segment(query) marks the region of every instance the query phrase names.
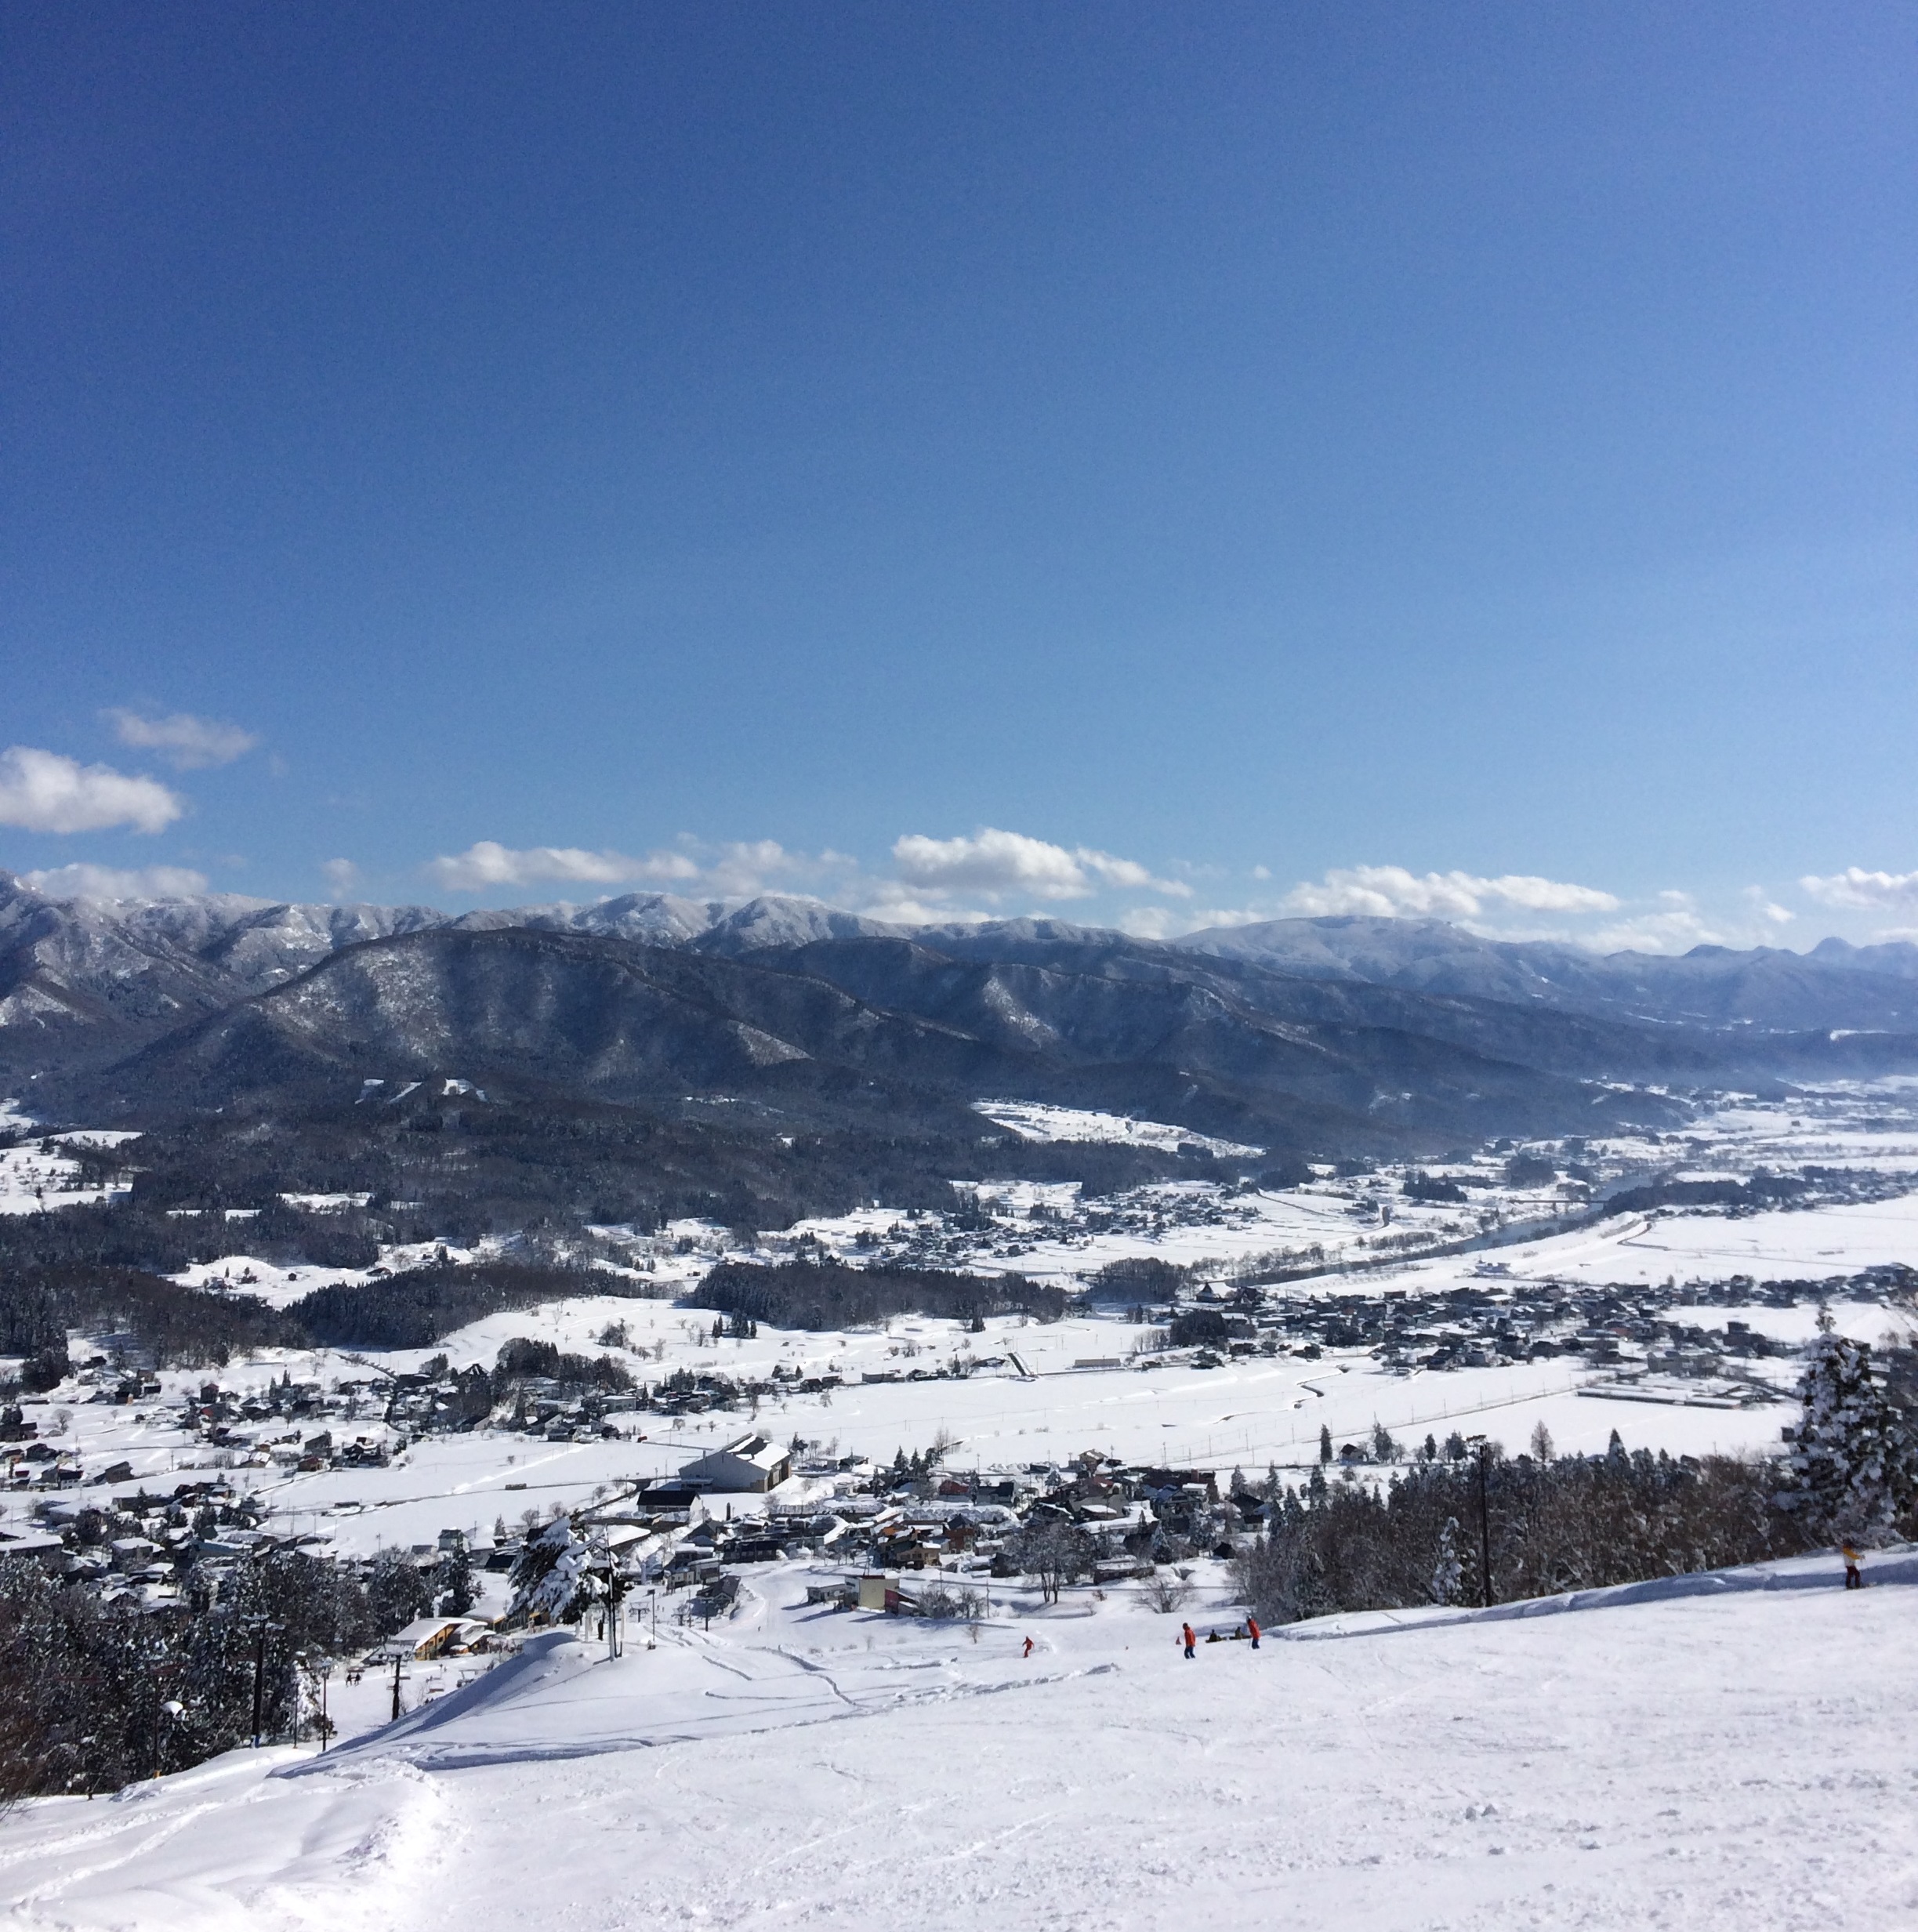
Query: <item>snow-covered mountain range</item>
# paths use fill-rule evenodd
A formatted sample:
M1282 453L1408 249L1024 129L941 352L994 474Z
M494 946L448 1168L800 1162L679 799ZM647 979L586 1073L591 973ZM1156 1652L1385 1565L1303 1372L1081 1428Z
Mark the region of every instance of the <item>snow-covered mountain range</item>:
M346 946L418 931L529 930L585 933L734 956L829 941L905 937L955 957L1012 959L1079 946L1238 960L1293 976L1691 1025L1918 1031L1918 946L1902 941L1858 948L1829 937L1808 952L1701 947L1678 957L1625 952L1604 956L1569 944L1492 941L1440 920L1349 917L1299 919L1202 930L1162 944L1050 919L1023 919L909 928L873 920L806 898L770 896L729 902L637 893L585 905L560 903L452 915L424 905L302 904L227 895L138 901L53 899L0 872L0 1028L10 1034L70 1026L162 1028L270 990Z
M53 901L0 875L0 1069L118 1118L169 1107L222 1107L245 1095L332 1095L358 1079L445 1072L624 1103L699 1091L780 1095L779 1104L836 1108L851 1092L909 1116L986 1094L1148 1115L1236 1140L1323 1149L1367 1147L1380 1133L1455 1136L1582 1131L1604 1116L1662 1120L1670 1103L1644 1089L1718 1090L1775 1081L1865 1077L1918 1068L1918 948L1823 946L1811 955L1702 948L1677 959L1493 942L1440 923L1328 918L1202 933L1167 944L1041 919L901 929L800 898L697 902L658 894L452 916L426 907L310 906L218 897L134 903Z

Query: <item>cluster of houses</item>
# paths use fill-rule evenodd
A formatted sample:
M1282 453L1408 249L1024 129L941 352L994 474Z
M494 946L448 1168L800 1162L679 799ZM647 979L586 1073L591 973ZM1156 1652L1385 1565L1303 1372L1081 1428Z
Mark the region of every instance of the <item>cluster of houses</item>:
M1184 1343L1194 1366L1216 1366L1226 1357L1284 1352L1311 1357L1329 1350L1365 1350L1386 1366L1406 1371L1496 1367L1564 1355L1595 1368L1653 1367L1686 1375L1739 1377L1741 1366L1793 1350L1740 1321L1710 1329L1672 1316L1671 1308L1703 1305L1790 1307L1829 1299L1910 1301L1918 1289L1918 1270L1891 1265L1825 1280L1757 1281L1744 1275L1717 1282L1599 1285L1517 1279L1499 1263L1485 1260L1473 1281L1448 1289L1269 1297L1256 1288L1205 1285L1192 1298L1156 1312L1169 1358Z
M216 1593L224 1571L259 1548L281 1541L261 1526L261 1512L223 1477L180 1481L159 1494L142 1488L100 1502L46 1499L35 1505L30 1527L8 1533L0 1542L0 1556L32 1556L47 1572L111 1601L124 1599L155 1612L190 1607L185 1587L190 1575L209 1597Z
M689 1463L676 1477L637 1484L577 1517L578 1529L625 1583L665 1595L689 1590L677 1613L690 1618L716 1615L731 1598L744 1567L802 1556L824 1560L841 1575L814 1592L823 1600L909 1612L923 1598L905 1577L989 1589L993 1581L1031 1573L1035 1560L1027 1539L1035 1530L1071 1532L1046 1545L1068 1571L1099 1583L1148 1574L1156 1564L1221 1551L1260 1520L1265 1505L1249 1490L1222 1492L1213 1472L1121 1466L1090 1454L1068 1466L959 1473L901 1459L889 1468L854 1458L798 1463L774 1440L752 1432ZM492 1552L488 1567L511 1568L519 1550L509 1542Z

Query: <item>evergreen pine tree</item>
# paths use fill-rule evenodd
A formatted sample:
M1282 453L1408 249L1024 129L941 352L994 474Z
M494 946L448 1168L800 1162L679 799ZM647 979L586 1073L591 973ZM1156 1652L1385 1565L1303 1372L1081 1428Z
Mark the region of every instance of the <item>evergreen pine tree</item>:
M1322 1424L1320 1434L1318 1452L1318 1460L1322 1464L1330 1463L1333 1457L1333 1446L1329 1424Z
M1802 1418L1790 1435L1786 1484L1778 1500L1816 1535L1857 1541L1880 1541L1918 1486L1918 1444L1907 1416L1891 1403L1873 1372L1870 1346L1833 1333L1829 1314L1820 1315L1820 1334L1811 1346L1800 1385Z
M441 1615L466 1616L472 1611L476 1598L470 1557L464 1544L456 1546L440 1564L437 1580L440 1593L436 1611Z
M1429 1587L1433 1602L1438 1604L1451 1604L1459 1600L1463 1573L1463 1562L1459 1552L1459 1530L1456 1518L1448 1517L1441 1529L1435 1562Z
M510 1614L517 1617L542 1613L554 1622L577 1620L586 1601L585 1568L590 1552L568 1517L561 1514L525 1544L509 1576L513 1592Z

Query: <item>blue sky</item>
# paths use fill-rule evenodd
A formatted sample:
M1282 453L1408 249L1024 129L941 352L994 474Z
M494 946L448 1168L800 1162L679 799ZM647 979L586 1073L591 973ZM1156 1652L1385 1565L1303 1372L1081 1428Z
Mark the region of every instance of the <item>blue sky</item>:
M804 891L904 917L1035 911L1153 931L1290 911L1390 910L1656 946L1918 930L1914 355L1918 337L1918 20L1908 5L93 5L64 0L1 15L0 633L9 666L0 756L0 863L61 890L190 890L501 904L634 890Z

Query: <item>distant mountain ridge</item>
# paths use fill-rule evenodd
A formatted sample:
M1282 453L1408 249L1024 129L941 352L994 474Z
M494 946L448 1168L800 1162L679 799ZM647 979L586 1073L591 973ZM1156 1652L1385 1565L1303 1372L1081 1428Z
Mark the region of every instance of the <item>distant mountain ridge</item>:
M0 872L0 1057L27 1036L76 1028L120 1035L158 1031L277 986L345 946L417 931L530 930L587 933L736 956L828 941L908 938L960 958L1014 959L1049 955L1064 944L1144 955L1192 953L1251 963L1296 977L1368 984L1659 1024L1800 1031L1818 1028L1918 1031L1918 946L1905 941L1858 947L1829 937L1808 952L1701 947L1684 955L1596 954L1567 943L1492 941L1441 921L1338 916L1207 929L1167 943L1050 919L1024 919L910 927L880 922L807 899L770 895L738 902L636 893L583 906L562 903L454 915L424 905L305 904L226 895L137 902L52 899Z
M953 1119L982 1093L1138 1113L1244 1142L1325 1150L1676 1121L1668 1094L1918 1068L1918 948L1822 947L1812 955L1703 948L1676 959L1486 941L1440 923L1328 919L1211 931L1170 944L1040 918L906 930L799 898L703 902L657 894L451 917L428 907L298 906L225 897L120 904L53 901L0 875L0 1068L101 1118L347 1098L364 1082L456 1076L553 1096L675 1107L703 1094L751 1099L793 1118Z
M1918 1027L1918 946L1902 941L1860 948L1829 937L1806 955L1776 948L1733 949L1703 945L1678 956L1626 952L1604 956L1564 942L1491 941L1441 921L1344 916L1284 920L1195 932L1173 943L1182 949L1248 961L1301 977L1355 980L1650 1022L1710 1027L1750 1026L1789 1031L1833 1028L1907 1031Z
M694 901L663 894L633 894L582 906L564 903L451 915L430 907L296 904L228 895L145 901L54 899L0 871L0 1064L31 1064L114 1050L279 986L346 946L433 929L483 932L517 928L583 933L733 955L825 939L902 936L914 930L872 920L807 899L767 895L746 901ZM1005 921L1009 936L1081 932L1053 921Z
M737 955L524 926L477 930L448 925L346 947L282 985L169 1033L78 1086L90 1118L348 1101L373 1082L471 1081L493 1096L676 1107L700 1100L749 1103L792 1125L859 1117L885 1132L937 1118L948 1125L984 1093L1142 1114L1258 1144L1383 1149L1409 1136L1470 1139L1501 1132L1561 1133L1677 1121L1681 1113L1662 1097L1592 1078L1620 1067L1696 1080L1717 1070L1679 1042L1390 989L1303 980L1242 965L1060 941L1049 962L959 959L905 938L864 935Z

